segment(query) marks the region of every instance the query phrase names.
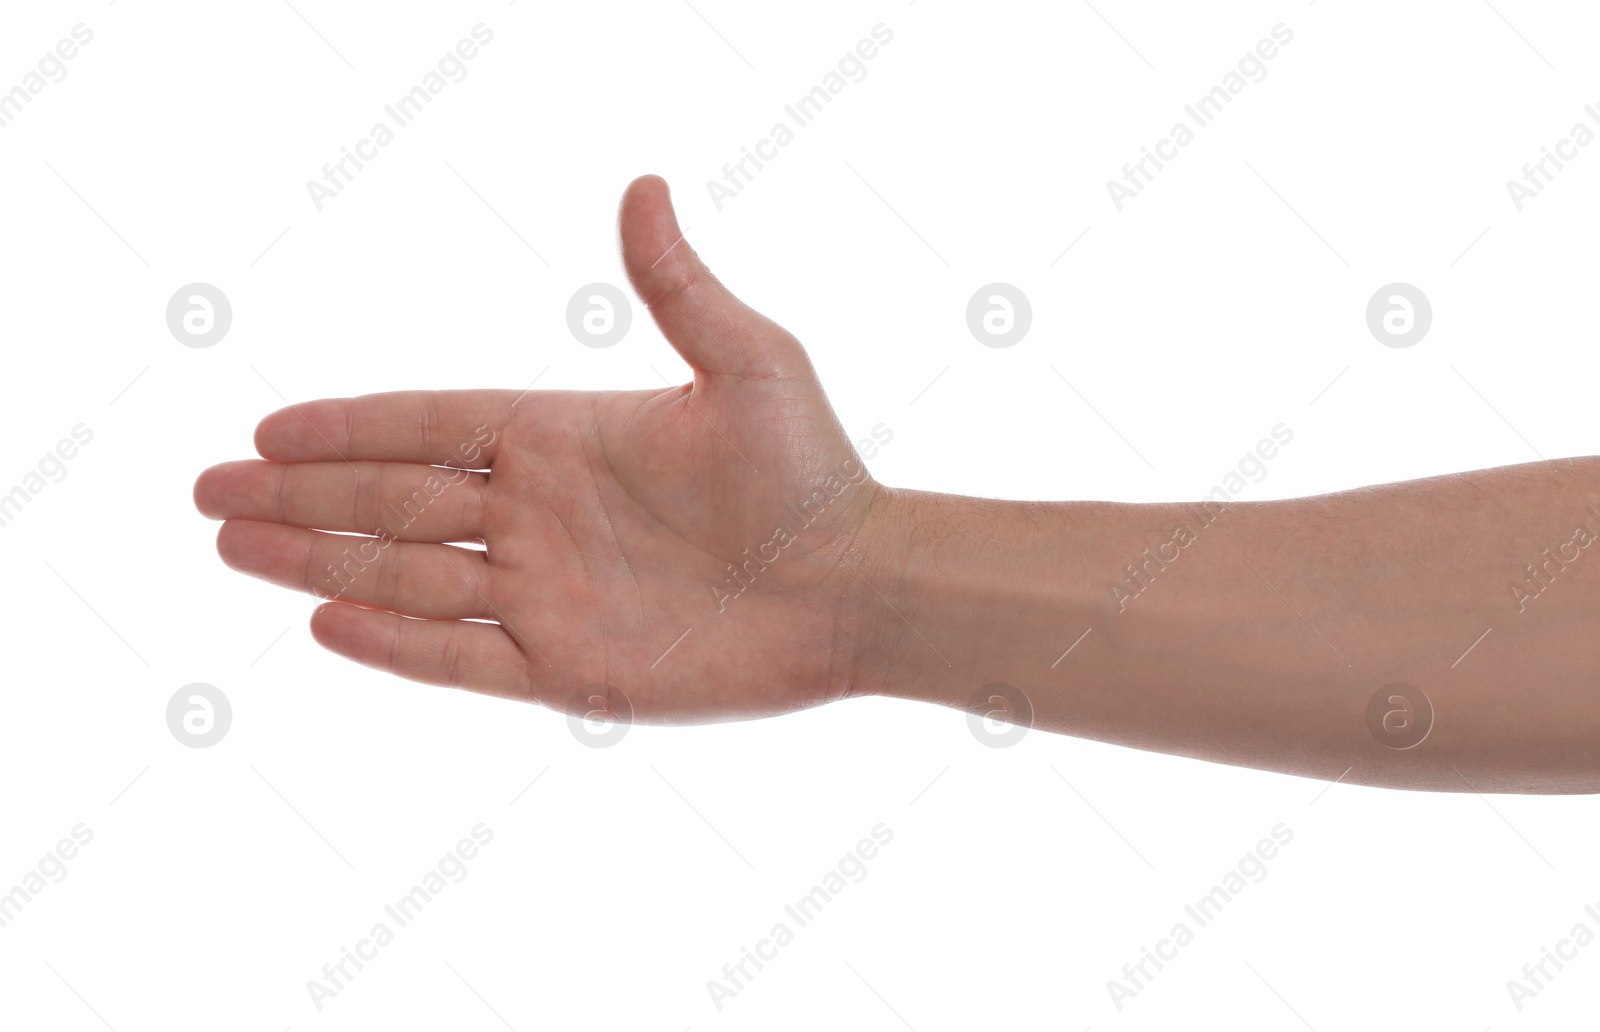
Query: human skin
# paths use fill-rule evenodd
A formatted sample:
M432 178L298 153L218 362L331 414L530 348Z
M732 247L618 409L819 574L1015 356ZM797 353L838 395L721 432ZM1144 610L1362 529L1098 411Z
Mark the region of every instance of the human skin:
M688 385L628 392L409 391L304 403L268 415L255 434L260 458L206 469L195 485L196 507L222 523L216 547L230 568L328 599L311 616L313 637L331 652L412 680L658 724L764 717L853 696L885 695L986 712L999 682L1021 691L1035 728L1185 756L1350 783L1449 791L1571 793L1600 791L1600 559L1572 542L1576 527L1600 527L1600 459L1582 458L1514 466L1285 501L1220 505L1002 502L889 488L868 477L798 340L730 294L682 238L663 180L643 176L624 193L619 221L624 263L636 291L694 375ZM1435 711L1427 737L1407 749L1369 726L1368 701L1395 682L1420 689ZM1187 546L1170 546L1178 526L1192 533Z

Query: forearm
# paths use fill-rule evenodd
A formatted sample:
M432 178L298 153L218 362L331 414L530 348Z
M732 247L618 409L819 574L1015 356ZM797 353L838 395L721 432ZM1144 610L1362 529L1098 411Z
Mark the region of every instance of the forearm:
M1119 744L1331 780L1442 791L1600 792L1600 550L1586 547L1600 531L1600 460L1580 459L1510 467L1287 501L1227 504L1020 503L887 491L859 570L875 590L863 598L852 642L855 689L970 708L990 683L1004 682L1027 694L1036 727ZM1369 702L1393 683L1420 688L1435 710L1426 739L1408 748L1404 734L1369 725Z

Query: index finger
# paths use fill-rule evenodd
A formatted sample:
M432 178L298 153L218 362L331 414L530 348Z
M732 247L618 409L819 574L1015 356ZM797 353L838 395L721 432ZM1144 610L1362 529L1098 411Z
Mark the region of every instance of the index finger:
M256 451L265 459L280 462L331 461L399 461L484 470L492 463L501 429L507 423L520 393L506 390L475 390L467 391L412 391L381 393L350 398L316 400L292 405L268 415L258 426L255 436Z

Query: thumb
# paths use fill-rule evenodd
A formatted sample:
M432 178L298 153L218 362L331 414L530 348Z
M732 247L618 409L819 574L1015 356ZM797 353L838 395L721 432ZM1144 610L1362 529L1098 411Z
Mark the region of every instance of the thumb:
M685 239L672 206L668 185L659 176L647 175L634 180L624 192L619 213L619 228L624 264L635 291L650 311L663 335L697 373L743 376L780 376L794 373L809 365L797 341L783 329L741 302L711 273Z

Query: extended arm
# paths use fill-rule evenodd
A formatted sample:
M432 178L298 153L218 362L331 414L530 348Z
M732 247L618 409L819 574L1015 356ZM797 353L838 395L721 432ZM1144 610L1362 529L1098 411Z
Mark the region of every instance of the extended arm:
M1590 458L1512 467L1283 502L1169 505L1011 503L890 490L868 476L797 339L732 296L684 240L662 180L645 176L627 190L619 217L624 261L637 292L694 375L682 386L623 392L418 391L306 402L267 416L255 434L261 458L213 466L196 482L196 505L222 524L217 549L231 567L322 598L310 629L330 651L399 676L623 720L677 723L767 716L855 694L883 693L1007 715L1054 731L1241 765L1366 784L1459 791L1590 792L1600 790L1600 557L1588 556L1600 523L1600 463Z

